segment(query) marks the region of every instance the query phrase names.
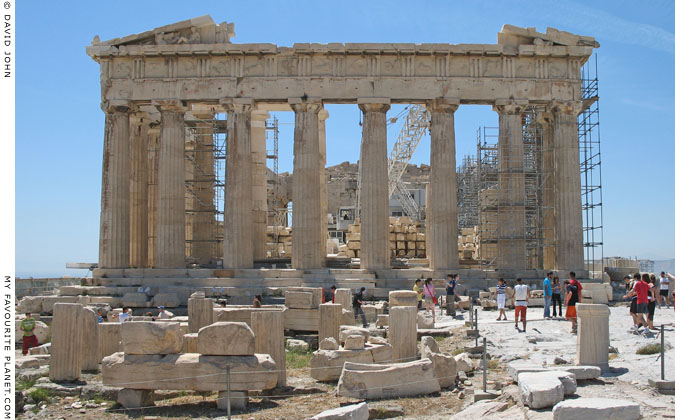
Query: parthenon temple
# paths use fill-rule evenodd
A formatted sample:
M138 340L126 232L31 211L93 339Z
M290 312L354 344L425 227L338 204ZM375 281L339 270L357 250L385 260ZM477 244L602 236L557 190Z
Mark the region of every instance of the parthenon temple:
M585 271L578 124L578 115L583 107L580 70L598 45L595 39L549 28L545 33L504 24L495 44L330 43L324 44L297 43L289 48L265 43L233 44L234 23L217 24L207 15L137 34L106 41L95 38L86 53L100 65L101 103L105 118L99 261L94 276L103 280L131 277L200 278L231 278L267 267L266 231L279 220L269 209L267 191L278 175L267 169L266 128L270 111L294 111L294 146L292 184L291 256L285 277L304 277L319 272L326 278L340 278L327 257L328 220L325 166L327 149L327 104L356 104L362 113L359 203L359 269L342 269L347 278L382 279L376 287L394 288L392 264L390 241L387 148L387 112L393 104L420 104L430 113L430 171L426 190L425 251L429 276L461 269L458 253L459 236L455 113L471 105L491 105L499 120L497 211L496 269L517 274L533 268L532 278L544 277L540 270ZM529 263L526 248L524 148L523 139L524 113L533 109L542 134L543 151L537 159L555 175L543 180L543 201L549 203L540 220L546 243L536 264ZM463 278L484 279L492 275L468 268Z

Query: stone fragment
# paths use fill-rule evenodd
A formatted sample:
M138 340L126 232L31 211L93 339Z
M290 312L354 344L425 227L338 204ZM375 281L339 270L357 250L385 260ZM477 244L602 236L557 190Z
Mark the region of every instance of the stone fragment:
M309 418L309 420L369 420L369 409L366 402L361 402L361 403L352 405L344 406L324 411L314 416Z
M60 303L56 303L53 309L53 318L52 322L53 336L51 344L51 354L49 378L54 381L73 381L80 379L81 367L81 348L83 341L81 328L79 328L79 315L82 309L81 304Z
M197 293L193 294L188 301L188 333L197 333L200 328L210 325L214 322L213 300L208 298L203 298L203 292L200 293L201 298L194 297Z
M99 331L98 336L99 342L98 346L99 350L99 359L116 352L122 351L121 336L121 324L118 322L110 323L112 322L103 322L98 324Z
M586 365L597 366L604 370L608 369L609 329L609 319L610 311L607 305L595 304L581 304L576 304L578 328L576 365Z
M416 359L417 355L417 311L416 307L406 306L396 306L390 308L390 313L389 320L390 322L388 339L393 348L393 361L398 362L412 360Z
M338 350L340 347L338 342L332 337L327 337L322 340L319 344L319 349L322 350Z
M339 338L342 316L342 306L338 304L327 303L319 305L319 342L328 337L332 337L338 340Z
M639 404L626 400L603 398L577 398L560 402L552 410L554 420L577 420L586 419L609 420L636 420L640 418L641 413Z
M383 345L388 344L388 342L385 338L376 336L370 336L368 340L368 343L372 344Z
M182 353L198 353L198 333L189 333L183 335L183 344Z
M508 363L507 368L507 373L513 380L517 381L519 373L528 372L542 372L548 370L543 367L534 364L534 363L523 360L516 360Z
M290 308L301 309L313 309L312 293L307 292L291 291L285 291L285 303L286 307Z
M571 395L575 393L577 388L576 374L562 370L553 370L555 371L539 372L533 374L538 375L554 375L560 380L563 385L564 389L564 395Z
M346 325L355 326L356 324L356 320L353 311L343 309L342 312L342 325Z
M121 332L123 351L127 354L136 354L140 355L149 354L172 354L181 352L183 335L178 322L133 321L121 323Z
M153 296L153 307L164 306L167 308L174 308L180 306L180 301L178 295L175 293L159 293Z
M389 292L389 304L390 308L404 306L411 306L416 308L417 304L417 294L415 291L407 290L398 290Z
M314 331L318 332L319 328L320 317L318 309L300 309L288 308L284 315L285 328L296 331Z
M405 413L403 406L396 404L392 404L386 401L380 402L369 403L369 412L371 417L377 419L404 417Z
M299 287L288 287L284 294L286 301L286 305L288 308L301 309L317 309L322 302L323 288ZM311 298L307 300L306 296L300 295L294 295L289 298L288 295L293 293L307 293L311 294ZM290 306L293 301L298 305L298 307ZM305 307L307 301L310 303Z
M122 303L123 307L130 307L141 308L146 307L147 297L146 293L138 293L125 293L122 298Z
M354 334L352 335L348 335L344 343L344 350L360 350L365 348L365 343L366 341L364 335Z
M430 329L434 328L434 324L433 319L431 315L424 312L419 312L417 315L417 328L420 329Z
M245 356L253 355L255 351L256 340L255 335L251 328L245 322L217 322L201 328L198 333L198 342L197 346L199 354L208 355Z
M500 394L494 391L488 390L486 392L481 390L475 390L473 394L473 402L477 402L485 400L491 400L496 399L499 395Z
M58 303L77 303L79 297L75 296L44 296L42 300L42 306L39 312L46 313L54 313L54 305Z
M28 352L29 355L46 355L50 354L51 343L47 343L36 347L30 348Z
M82 330L81 359L82 357L81 366L82 370L87 371L94 371L98 369L100 360L99 347L99 339L98 316L95 311L89 308L82 308L79 315L79 326Z
M50 355L37 355L33 356L20 356L16 358L15 362L15 366L17 369L21 369L40 368L38 367L49 365L50 361Z
M460 371L465 373L470 372L474 369L474 363L467 353L461 353L454 356L457 371L460 372Z
M525 372L518 375L518 383L523 403L534 409L551 407L563 400L565 394L563 385L560 379L556 375L542 374L544 372Z
M338 380L341 374L342 367L346 361L361 363L379 363L390 362L392 358L392 348L390 344L382 345L369 345L367 344L363 350L346 350L342 349L336 350L319 350L314 353L310 363L310 376L319 381L329 382Z
M425 359L404 363L382 364L364 364L345 362L336 391L336 395L357 398L373 399L386 398L394 398L429 394L440 391L438 381L435 375L431 361Z
M422 336L421 339L421 358L425 358L429 356L429 353L440 353L440 350L438 344L434 338L430 336Z
M90 400L97 398L116 401L121 388L105 386L100 383L85 384L81 389L80 397L81 399Z
M43 296L24 296L19 302L17 306L16 313L23 315L27 313L38 314L42 311Z
M558 356L554 358L554 364L558 365L562 365L567 364L567 362L566 360Z
M582 380L595 379L601 376L601 369L596 366L570 366L566 367L558 368L560 370L572 373L575 375L576 380Z
M226 391L226 366L230 366L232 372L231 383L231 390L240 391L272 389L276 386L278 379L277 365L268 354L257 354L250 356L209 356L191 353L160 355L130 355L119 352L102 359L102 376L104 385L122 387L127 386L155 390L177 390L181 389L201 391Z
M453 356L445 353L427 353L427 358L431 360L434 368L435 374L441 388L447 388L455 385L455 380L457 373L457 365Z
M286 385L286 363L283 313L276 311L258 311L251 314L251 324L255 337L255 348L257 353L268 354L272 357L278 369L279 373L278 386L282 386Z
M352 335L361 335L365 337L365 341L369 339L370 334L368 329L360 327L354 326L341 326L339 334L339 342L344 344L347 338Z
M352 290L347 288L337 288L335 292L335 303L341 305L344 310L353 311L352 300Z
M377 316L376 327L378 328L382 328L388 326L389 326L389 315L387 314L381 314Z
M299 351L306 352L308 351L310 347L308 343L306 341L295 339L287 339L286 346L288 349L293 350ZM335 343L335 339L331 338L335 344L337 348L337 343Z
M35 334L39 344L44 344L49 342L51 338L51 331L49 326L43 322L37 320L35 323L34 335ZM17 319L15 322L15 342L20 343L23 341L23 332L20 327L21 319ZM36 319L35 315L33 319Z
M131 409L156 405L155 404L153 396L154 392L153 390L127 389L123 389L118 392L117 400L124 408Z
M230 403L231 409L245 410L248 405L248 391L230 391ZM227 409L227 391L219 391L218 396L217 403L217 407L219 410L226 411Z

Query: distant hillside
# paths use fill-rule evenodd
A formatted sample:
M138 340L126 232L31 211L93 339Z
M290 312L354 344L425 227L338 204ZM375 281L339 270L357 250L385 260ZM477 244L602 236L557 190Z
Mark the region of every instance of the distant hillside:
M661 272L661 271L668 272L672 274L675 274L675 259L671 259L669 260L655 260L654 263L654 270L657 274Z

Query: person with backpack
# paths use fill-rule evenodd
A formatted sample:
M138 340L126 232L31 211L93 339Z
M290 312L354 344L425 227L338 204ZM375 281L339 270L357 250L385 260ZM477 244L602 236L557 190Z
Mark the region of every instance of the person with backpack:
M361 317L362 323L364 328L368 328L368 324L362 307L364 298L363 296L366 289L365 287L361 287L359 291L354 294L353 299L353 305L355 320L359 314Z
M577 316L576 305L579 301L579 294L577 285L573 279L571 278L567 284L566 289L566 293L565 297L566 303L566 320L571 320L571 333L577 333Z
M446 314L449 316L454 317L456 316L455 305L455 298L457 287L457 282L456 278L459 279L459 275L454 276L451 274L447 274L448 280L446 287Z
M425 280L424 290L425 300L424 298L425 306L425 312L428 313L431 309L433 322L435 323L435 291L433 283L431 277Z

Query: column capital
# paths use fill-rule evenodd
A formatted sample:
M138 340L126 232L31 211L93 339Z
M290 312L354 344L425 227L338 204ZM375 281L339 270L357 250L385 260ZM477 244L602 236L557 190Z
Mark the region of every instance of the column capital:
M358 106L362 112L387 112L390 108L390 98L382 98L364 97L362 98L358 98L357 102Z
M493 105L493 109L500 114L508 114L510 115L521 114L529 103L527 100L503 99L497 99Z
M456 98L438 98L433 100L426 103L426 107L430 112L453 113L459 108L460 100Z
M329 113L325 108L321 110L320 110L318 114L318 117L319 121L324 121L330 117Z
M323 108L323 104L321 98L312 98L305 95L304 97L294 98L288 98L288 103L294 112L303 112L316 113L320 112Z
M582 101L552 101L549 105L550 110L555 114L565 114L578 115L582 111L583 105Z
M108 101L103 101L101 104L101 109L106 113L113 113L117 112L128 113L137 111L138 107L128 100L110 100Z
M187 107L183 103L182 101L175 99L163 99L159 100L153 100L151 103L161 113L166 112L172 112L183 113L187 111Z
M254 121L258 121L262 122L262 126L263 126L263 122L270 117L270 115L268 111L262 110L258 110L254 109L251 113L251 120Z
M546 110L537 112L537 118L536 116L537 123L544 127L552 125L554 121L554 116L552 111L550 107L549 108L548 106Z
M220 105L228 112L243 113L250 112L255 109L255 103L254 99L250 98L223 98L219 100Z

